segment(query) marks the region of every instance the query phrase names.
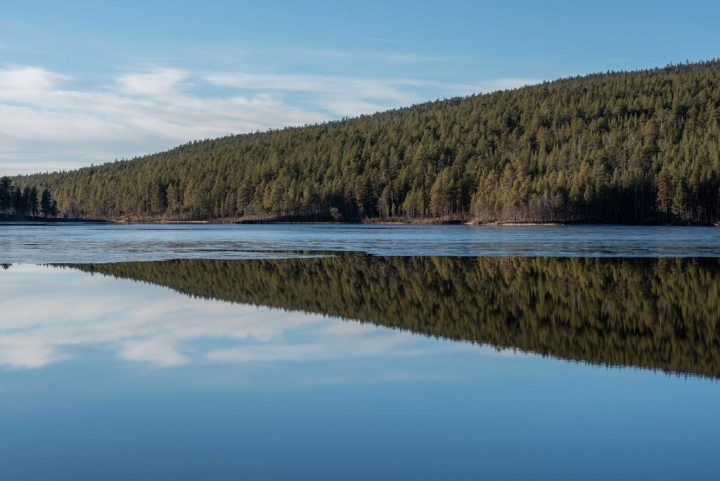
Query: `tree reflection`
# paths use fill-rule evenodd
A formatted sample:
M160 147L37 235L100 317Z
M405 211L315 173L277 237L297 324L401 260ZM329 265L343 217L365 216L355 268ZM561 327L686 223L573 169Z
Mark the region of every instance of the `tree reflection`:
M592 363L638 367L720 378L720 259L499 258L407 257L377 257L360 254L344 254L325 258L269 260L181 260L160 262L72 265L79 270L166 286L188 296L335 316L449 339L462 340Z

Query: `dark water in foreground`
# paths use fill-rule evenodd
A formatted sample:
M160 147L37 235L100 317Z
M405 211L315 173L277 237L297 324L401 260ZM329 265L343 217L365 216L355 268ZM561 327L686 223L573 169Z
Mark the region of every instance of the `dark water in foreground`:
M720 250L714 229L615 228L605 237L597 229L546 228L513 232L479 233L463 228L377 228L321 226L267 226L256 231L228 228L138 229L68 227L60 240L57 227L0 228L0 262L13 263L0 270L0 465L1 479L153 479L712 479L720 474L715 452L720 438ZM565 246L561 256L537 256L559 245Z

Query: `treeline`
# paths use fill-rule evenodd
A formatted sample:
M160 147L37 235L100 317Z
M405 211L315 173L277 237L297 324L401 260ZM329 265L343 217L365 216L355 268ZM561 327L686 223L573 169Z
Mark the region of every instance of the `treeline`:
M15 187L9 177L2 177L0 180L0 214L20 216L42 216L46 218L51 217L56 217L59 213L57 205L57 201L53 200L50 191L46 187L39 193L37 188L27 185L23 188Z
M632 72L607 73L559 80L513 90L426 103L412 107L316 125L191 142L166 152L67 172L16 178L18 185L51 187L57 198L60 212L65 216L105 218L132 217L191 219L282 217L334 218L338 220L383 219L428 219L531 222L710 223L720 220L720 61L713 61Z
M410 257L375 257L362 254L342 254L331 258L227 261L217 260L186 260L70 266L79 270L162 285L189 296L335 316L434 336L532 352L570 360L614 366L630 366L718 378L720 374L720 259L492 258Z

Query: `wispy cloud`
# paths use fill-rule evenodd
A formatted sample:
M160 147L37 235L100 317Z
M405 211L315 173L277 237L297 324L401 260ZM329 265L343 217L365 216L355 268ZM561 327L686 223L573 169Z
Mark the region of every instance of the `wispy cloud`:
M474 84L437 82L411 79L370 79L323 75L276 74L245 72L207 72L201 75L187 70L161 68L119 76L106 84L93 87L77 87L78 79L38 67L21 66L0 70L0 175L62 169L163 150L190 140L318 122L345 116L354 116L407 105L433 98L512 88L536 81L531 79L502 79Z
M130 95L138 95L152 97L161 97L174 96L179 94L178 89L179 83L188 78L188 73L184 71L172 69L161 69L151 73L127 75L120 77L118 83L121 92Z
M24 67L8 70L0 71L0 95L12 93L16 94L21 93L29 94L55 88L62 82L69 79L70 77L50 72L40 68L34 67Z
M508 89L536 83L537 79L510 78L493 80L475 83L456 83L399 78L381 79L362 79L320 75L302 75L256 74L240 72L241 73L224 73L205 76L205 80L211 84L249 90L256 90L294 92L293 91L322 94L315 102L320 107L330 108L338 104L338 100L345 99L344 105L371 105L378 102L395 102L387 108L396 107L413 102L429 100L425 97L421 97L423 91L431 89L452 96L462 95Z

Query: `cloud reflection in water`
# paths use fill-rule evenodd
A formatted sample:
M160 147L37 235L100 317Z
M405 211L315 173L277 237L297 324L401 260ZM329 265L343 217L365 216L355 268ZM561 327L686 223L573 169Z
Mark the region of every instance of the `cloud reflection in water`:
M174 366L197 362L262 362L318 360L368 356L407 356L428 354L427 343L419 342L422 338L407 332L380 328L372 325L343 322L336 318L190 298L161 287L43 266L15 265L0 274L0 365L24 368L37 368L76 357L81 347L98 347L114 353L122 359L146 362L156 366ZM433 346L432 351L469 348L465 344L444 343Z

